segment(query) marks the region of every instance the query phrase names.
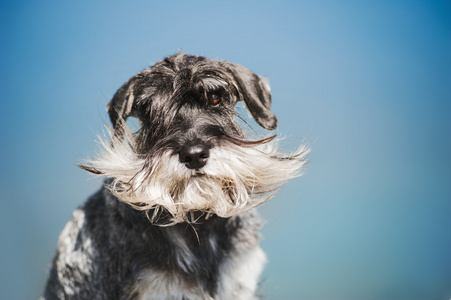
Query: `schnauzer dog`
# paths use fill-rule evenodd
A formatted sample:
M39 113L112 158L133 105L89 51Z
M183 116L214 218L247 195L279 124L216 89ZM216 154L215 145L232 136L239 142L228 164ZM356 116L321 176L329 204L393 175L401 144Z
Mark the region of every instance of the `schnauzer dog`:
M104 186L73 214L73 218L62 231L43 299L258 299L258 279L266 260L265 255L259 245L262 222L254 208L271 198L282 184L299 175L309 149L304 146L291 154L277 153L274 136L258 139L247 136L241 126L246 123L235 110L235 104L240 100L258 125L268 130L276 129L277 119L270 110L271 98L268 80L239 65L190 55L179 52L142 71L127 81L116 93L107 108L112 125L109 129L111 142L101 141L102 149L97 158L79 166L85 170L105 178ZM132 130L126 121L130 116L139 120L139 130Z

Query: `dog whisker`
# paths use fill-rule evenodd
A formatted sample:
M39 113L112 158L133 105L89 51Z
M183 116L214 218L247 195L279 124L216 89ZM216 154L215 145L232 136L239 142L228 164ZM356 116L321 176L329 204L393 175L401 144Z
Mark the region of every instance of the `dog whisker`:
M276 135L259 137L246 119L236 112L236 105L239 101L259 126L271 132L277 127L277 118L271 111L271 97L269 84L266 79L239 65L180 53L162 60L132 77L118 90L107 107L112 126L106 128L110 138L99 138L100 151L95 158L77 166L104 179L103 187L75 212L73 217L61 234L56 255L45 293L44 299L218 299L255 299L258 279L266 260L259 245L262 222L254 208L270 200L284 183L302 174L309 148L302 147L291 153L278 153ZM248 126L255 136L250 139L244 131ZM130 129L134 117L137 125Z

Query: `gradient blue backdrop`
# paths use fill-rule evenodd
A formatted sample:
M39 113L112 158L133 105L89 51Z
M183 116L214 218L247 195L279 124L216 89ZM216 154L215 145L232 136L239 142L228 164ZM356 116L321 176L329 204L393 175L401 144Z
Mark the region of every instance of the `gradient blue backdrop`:
M451 299L451 5L449 1L69 1L16 1L0 1L0 100L0 235L0 299L35 299L42 291L59 233L75 208L99 187L99 182L73 165L96 152L97 145L94 141L108 119L104 107L119 86L139 70L178 50L239 63L271 79L273 95L273 110L279 118L278 133L285 137L281 149L290 150L304 141L314 146L305 176L288 183L274 199L259 209L267 220L262 244L270 260L264 272L262 292L269 299L295 299L320 300Z

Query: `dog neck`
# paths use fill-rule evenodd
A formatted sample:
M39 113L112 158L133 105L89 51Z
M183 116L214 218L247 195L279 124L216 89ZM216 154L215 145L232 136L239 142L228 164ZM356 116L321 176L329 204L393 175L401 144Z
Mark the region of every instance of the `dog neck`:
M141 269L149 268L184 274L187 278L196 274L196 284L204 285L202 286L213 295L217 288L216 283L209 279L218 277L219 268L226 256L233 248L233 237L240 226L240 217L222 218L212 214L208 218L204 216L199 217L195 223L179 223L168 226L164 217L160 218L157 224L151 222L144 211L140 211L121 201L104 188L101 192L105 194L106 204L110 213L111 226L115 227L114 231L117 244L124 244L129 249L135 249L134 257L127 258L139 265ZM142 261L147 261L147 257L158 258L151 261L152 265L146 266L142 265ZM155 239L161 241L156 248Z

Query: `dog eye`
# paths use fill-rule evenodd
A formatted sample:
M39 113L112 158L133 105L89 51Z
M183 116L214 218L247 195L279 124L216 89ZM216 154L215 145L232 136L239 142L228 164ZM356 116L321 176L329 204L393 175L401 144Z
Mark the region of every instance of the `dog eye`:
M215 93L209 93L207 97L208 97L208 101L210 105L215 106L219 104L222 100L220 96L221 95L219 95Z

